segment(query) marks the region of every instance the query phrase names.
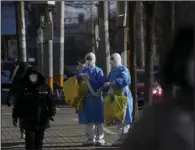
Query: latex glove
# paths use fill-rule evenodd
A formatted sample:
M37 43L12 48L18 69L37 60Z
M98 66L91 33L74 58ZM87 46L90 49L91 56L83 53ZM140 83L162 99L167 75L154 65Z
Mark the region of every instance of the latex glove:
M107 82L105 83L104 83L103 87L106 87L104 88L109 87L114 85L114 82Z
M84 67L84 65L82 63L78 62L78 66L76 67L77 71L81 73L83 71Z
M88 74L86 73L82 73L81 76L84 80L90 80L90 78Z
M110 88L108 92L109 95L113 95L114 93L112 88Z
M109 87L111 84L111 82L108 82L104 83L103 87Z
M17 126L17 119L13 119L13 124L16 128Z

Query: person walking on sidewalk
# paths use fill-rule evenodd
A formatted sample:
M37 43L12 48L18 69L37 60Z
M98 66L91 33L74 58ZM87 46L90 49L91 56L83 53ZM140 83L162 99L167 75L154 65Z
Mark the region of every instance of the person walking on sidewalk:
M55 116L56 110L56 109L53 103L53 95L51 90L49 86L45 83L45 79L40 73L35 70L31 68L28 68L27 72L24 77L24 86L23 90L18 97L14 103L13 112L12 111L13 125L17 127L17 122L18 118L24 119L23 120L23 127L25 130L25 135L26 133L25 140L25 146L27 150L41 150L43 145L43 141L45 129L50 127L49 126L49 120L53 121L53 116Z

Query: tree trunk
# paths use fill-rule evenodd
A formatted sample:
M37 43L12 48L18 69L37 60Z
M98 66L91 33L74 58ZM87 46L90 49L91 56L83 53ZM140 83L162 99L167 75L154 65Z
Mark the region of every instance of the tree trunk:
M126 24L127 20L127 1L117 1L117 11L116 15L117 19L116 17L117 30L116 41L117 45L116 52L120 53L122 58L122 63L125 65L127 65L127 28Z
M137 79L136 72L136 53L134 44L135 40L134 42L134 35L135 37L134 32L135 28L134 27L135 10L136 2L131 1L131 3L129 0L128 4L129 18L128 22L129 20L129 39L130 45L129 43L130 49L130 62L129 67L130 69L132 82L131 83L131 90L133 98L133 120L137 120L138 116L138 112L137 97L137 87L136 83Z
M98 58L97 59L97 65L103 69L105 76L107 76L110 71L110 46L109 41L108 18L108 1L99 1L99 7L98 11L99 21L99 26L100 42L100 46L96 53Z
M136 28L137 26L136 33L136 43L137 59L137 64L139 68L144 68L145 66L145 30L144 23L145 25L144 21L145 19L143 3L144 2L141 1L137 2L137 6L136 7L138 11L136 19Z
M153 35L154 31L155 15L155 8L156 2L142 2L144 3L144 7L146 14L146 49L145 70L145 90L144 94L145 106L146 108L151 102L152 104L152 92L153 74Z

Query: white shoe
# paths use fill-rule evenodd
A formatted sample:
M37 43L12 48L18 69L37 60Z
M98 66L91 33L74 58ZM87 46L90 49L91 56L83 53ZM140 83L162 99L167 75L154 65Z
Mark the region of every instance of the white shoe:
M97 146L101 146L105 145L105 140L103 139L99 139L101 140L97 140L96 145Z
M94 146L96 144L96 140L94 139L88 139L84 144L83 142L83 146Z
M120 138L116 140L116 141L112 143L112 146L119 146L123 144L124 143L124 139L125 138L121 137Z
M25 133L21 133L20 138L21 139L25 139Z

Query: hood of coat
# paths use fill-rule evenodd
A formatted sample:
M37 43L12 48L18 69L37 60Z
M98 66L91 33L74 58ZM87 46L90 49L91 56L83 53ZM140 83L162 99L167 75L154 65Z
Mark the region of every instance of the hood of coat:
M25 78L26 84L27 82L27 87L37 87L45 83L45 79L43 75L39 72L35 70L31 69L29 69L26 74Z

